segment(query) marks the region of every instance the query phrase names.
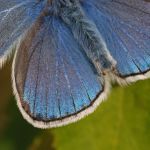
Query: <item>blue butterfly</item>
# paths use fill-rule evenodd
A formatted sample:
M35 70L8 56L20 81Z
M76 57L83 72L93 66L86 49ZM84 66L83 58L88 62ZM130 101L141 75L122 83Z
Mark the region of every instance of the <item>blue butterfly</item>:
M35 127L44 128L56 127L68 124L76 121L93 112L96 108L107 96L111 82L116 81L123 84L150 77L150 0L136 0L60 0L0 0L0 65L2 66L9 56L15 51L12 73L13 87L19 108L24 118Z

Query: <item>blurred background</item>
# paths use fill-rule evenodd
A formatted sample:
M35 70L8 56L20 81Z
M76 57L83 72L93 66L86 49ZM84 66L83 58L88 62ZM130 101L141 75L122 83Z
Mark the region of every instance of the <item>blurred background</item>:
M148 150L150 147L150 80L140 81L126 87L113 86L111 93L106 101L101 104L95 112L84 119L76 123L63 127L54 129L44 130L37 129L33 127L24 120L21 115L16 105L15 99L12 93L11 80L11 62L10 60L0 72L0 150Z

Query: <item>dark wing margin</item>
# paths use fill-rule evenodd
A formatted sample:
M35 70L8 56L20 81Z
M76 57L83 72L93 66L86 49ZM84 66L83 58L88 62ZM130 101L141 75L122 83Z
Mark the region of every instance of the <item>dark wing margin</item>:
M117 80L121 81L121 79L125 79L128 82L132 82L140 79L144 79L150 77L150 1L136 0L125 0L127 1L119 0L89 0L81 2L85 12L90 19L93 20L106 43L108 49L113 57L117 62L117 69L119 73L117 76Z
M17 99L17 103L22 114L25 119L34 126L40 128L47 128L61 126L76 121L93 112L96 108L106 96L108 91L108 87L102 77L98 75L96 70L82 50L79 46L74 39L72 34L59 18L51 17L44 17L36 22L36 23L31 29L25 36L16 52L15 57L13 64L13 76L12 74L14 91Z
M44 7L44 2L38 2L34 0L23 0L25 1L19 0L0 0L0 67L2 66L5 61L15 48L17 41L19 44L19 41L23 36L26 31L27 31L34 21L35 21L42 11Z

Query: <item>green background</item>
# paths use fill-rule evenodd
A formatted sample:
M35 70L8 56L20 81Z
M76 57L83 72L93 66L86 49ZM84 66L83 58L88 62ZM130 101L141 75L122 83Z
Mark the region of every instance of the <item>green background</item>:
M111 93L106 101L102 103L94 113L85 118L78 122L64 127L46 130L37 129L33 127L24 120L21 115L16 105L15 97L13 97L10 78L11 74L11 66L9 62L0 72L0 150L85 150L149 150L150 148L150 80L139 81L129 86L124 87L116 86L118 85L113 86Z

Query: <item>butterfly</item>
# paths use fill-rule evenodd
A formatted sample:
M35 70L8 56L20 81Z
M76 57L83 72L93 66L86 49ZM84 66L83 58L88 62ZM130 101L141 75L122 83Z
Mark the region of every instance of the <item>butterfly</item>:
M112 82L116 81L120 84L127 84L142 79L150 78L150 0L59 0L0 0L0 66L2 66L9 56L14 53L12 69L12 75L13 87L19 109L26 120L35 127L40 128L46 128L62 126L76 121L93 112L97 107L107 96Z

